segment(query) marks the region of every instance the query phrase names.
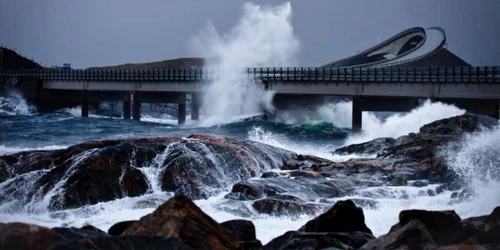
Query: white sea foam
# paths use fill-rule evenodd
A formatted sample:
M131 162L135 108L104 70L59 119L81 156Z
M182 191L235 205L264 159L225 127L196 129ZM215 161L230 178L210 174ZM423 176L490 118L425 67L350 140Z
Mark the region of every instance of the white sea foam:
M0 155L10 154L23 151L38 150L54 150L67 148L69 146L61 145L54 145L39 147L13 147L0 144Z
M32 114L36 112L36 107L33 106L28 104L26 100L19 94L14 92L12 92L7 94L7 96L0 96L0 115L27 115Z
M222 36L210 22L202 32L192 38L191 45L194 54L216 59L208 66L216 68L224 73L206 89L202 103L202 108L207 117L201 122L202 126L209 126L224 123L234 117L249 114L261 113L263 109L272 110L272 93L266 92L238 70L247 67L275 67L292 64L299 48L299 42L294 34L291 22L292 11L290 3L274 6L260 6L246 2L242 9L243 13L236 26Z

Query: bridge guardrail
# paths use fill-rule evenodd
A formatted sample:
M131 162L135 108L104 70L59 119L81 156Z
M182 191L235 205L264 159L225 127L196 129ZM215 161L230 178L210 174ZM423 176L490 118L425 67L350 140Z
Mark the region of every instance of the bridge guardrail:
M373 68L300 68L295 67L279 68L248 68L244 70L222 71L217 69L199 68L177 69L113 69L79 70L30 69L16 70L0 70L0 77L32 78L46 80L96 81L143 81L156 82L175 81L179 82L202 81L212 81L224 74L245 74L251 78L266 81L311 82L368 82L407 82L424 83L428 82L435 83L456 83L465 82L500 83L500 66L487 66L485 67L395 67Z

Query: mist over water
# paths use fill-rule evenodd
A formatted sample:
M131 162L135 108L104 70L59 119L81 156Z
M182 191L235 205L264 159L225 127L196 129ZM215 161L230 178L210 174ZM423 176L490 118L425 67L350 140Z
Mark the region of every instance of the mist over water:
M206 89L202 103L203 111L207 115L201 124L205 126L229 122L236 116L249 116L261 114L263 109L273 111L271 102L273 93L265 91L240 71L248 67L277 67L287 65L293 65L300 46L299 42L294 33L291 23L292 10L290 2L275 6L261 6L250 3L245 3L242 8L242 15L235 26L226 33L220 34L212 23L208 23L206 28L191 39L191 50L197 55L201 55L207 58L213 58L212 62L206 65L210 68L215 68L223 73Z

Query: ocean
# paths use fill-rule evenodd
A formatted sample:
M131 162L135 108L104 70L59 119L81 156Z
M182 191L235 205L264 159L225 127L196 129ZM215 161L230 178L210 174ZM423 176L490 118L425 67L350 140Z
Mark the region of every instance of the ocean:
M177 136L186 137L192 134L214 134L259 142L300 153L313 155L336 161L342 161L353 158L370 157L365 155L335 155L330 152L341 146L381 137L395 137L418 131L420 126L435 120L461 114L465 112L451 105L426 102L411 112L380 116L369 112L363 112L363 133L355 135L351 134L349 127L350 102L343 102L326 104L307 113L306 117L300 117L296 111L295 118L289 113L283 113L280 117L281 122L264 121L258 118L248 119L236 116L233 121L210 126L202 126L203 117L198 121L188 120L184 126L176 126L177 121L171 117L154 117L144 113L140 122L91 114L89 118L79 117L80 108L65 109L50 113L39 113L19 96L6 97L0 97L0 155L27 150L45 150L60 149L85 141L137 137L162 137ZM369 187L362 190L355 196L341 197L319 202L333 202L337 200L362 198L377 201L379 206L364 208L366 223L376 236L387 233L390 227L397 222L399 211L406 209L455 210L463 218L490 213L494 207L500 205L500 182L493 180L485 181L484 175L489 173L477 173L474 169L476 164L490 164L490 171L498 171L500 164L498 144L500 140L500 128L466 137L463 142L464 146L459 153L445 157L456 171L467 177L477 195L459 204L452 199L450 190L432 196L426 191L439 185L432 185L424 187L404 186ZM162 201L166 200L174 194L157 190L140 197L128 197L69 210L51 211L43 201L32 201L30 210L12 211L7 203L0 202L0 222L20 221L47 226L80 226L91 224L105 231L116 222L137 219L153 211L154 207L136 207L137 201L147 199ZM245 213L241 213L242 207L233 207L224 196L231 190L233 182L215 196L194 201L205 212L220 222L237 218L249 219L255 224L258 239L265 243L289 230L297 229L311 219L314 215L288 216L274 216L259 214L251 209L251 203L246 204Z

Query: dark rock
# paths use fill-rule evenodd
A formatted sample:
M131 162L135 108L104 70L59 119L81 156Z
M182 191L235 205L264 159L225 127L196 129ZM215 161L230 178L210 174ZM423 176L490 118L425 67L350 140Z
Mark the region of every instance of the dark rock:
M379 204L379 202L375 200L365 199L351 199L355 204L356 205L362 208L365 208L374 209L378 208Z
M428 181L424 180L419 180L415 182L412 185L412 186L417 187L424 187L428 185Z
M419 220L413 220L403 226L391 231L390 233L382 236L367 243L360 248L363 249L385 249L389 250L394 249L423 249L424 246L434 245L436 244L432 236L427 230L426 226Z
M337 201L331 209L310 221L300 228L299 231L308 232L353 232L357 231L372 234L371 230L365 225L365 221L364 217L363 210L355 205L353 201L349 200L344 201Z
M188 140L171 145L170 151L174 151L164 160L165 170L162 177L161 184L163 190L169 191L188 196L195 199L202 198L207 198L213 194L214 188L224 188L228 184L226 179L230 179L235 182L244 180L254 176L261 171L270 167L276 167L281 163L274 160L279 159L284 160L284 156L291 157L291 152L250 141L240 141L232 138L210 135L191 135ZM209 153L214 156L215 160L206 156L207 147L211 149ZM259 161L255 161L256 157Z
M262 178L271 178L278 177L279 175L278 173L274 172L266 172L262 174L261 177Z
M290 231L272 240L264 246L264 249L323 249L330 248L349 249L358 248L365 244L369 241L375 238L370 234L362 232L334 233L318 233L294 231Z
M255 199L259 198L263 196L263 190L262 186L258 186L253 184L246 181L243 181L233 185L231 192L234 193L238 193L243 196L246 197L250 197L247 199Z
M119 236L127 229L133 224L138 221L121 221L123 222L119 222L111 226L108 230L108 234L112 236Z
M102 233L106 234L105 233L105 232L100 229L95 227L91 225L86 225L82 227L79 229L90 231Z
M468 113L466 114L436 121L423 126L420 129L420 133L423 133L433 135L460 135L466 132L475 132L480 131L485 128L492 128L498 125L498 120L487 116Z
M396 141L395 139L391 138L380 138L367 142L358 144L354 144L340 148L337 149L332 153L342 155L354 154L375 155L379 153L381 151L393 145Z
M49 151L27 151L0 157L0 179L17 179L0 187L0 204L9 203L13 210L24 206L33 200L50 199L49 209L56 210L74 208L124 197L141 196L150 190L150 185L140 168L153 165L163 169L160 183L163 190L187 195L193 198L206 198L220 191L230 183L241 181L255 176L265 169L279 167L285 159L292 159L291 152L255 142L208 135L194 135L185 140L179 137L157 138L148 138L93 141L75 145L65 149ZM43 197L49 193L58 194L51 197ZM52 192L54 188L58 188L57 192ZM62 181L63 186L56 185ZM48 171L34 171L44 169Z
M74 242L78 242L87 239L94 239L104 237L109 237L109 235L101 231L94 231L82 229L74 228L70 227L70 228L57 227L52 229L56 234L53 241L52 245L66 245Z
M87 250L120 250L124 249L131 250L154 250L158 249L181 250L187 250L191 249L177 239L172 237L152 236L125 236L123 237L108 237L92 239L85 239L78 242L74 242L63 244L53 245L49 250L61 250L72 249Z
M247 249L251 248L256 249L263 247L260 241L256 239L255 227L251 221L243 220L229 220L220 224L230 233L237 244L239 249Z
M424 224L427 230L432 237L436 244L443 245L458 243L463 230L463 228L460 217L453 211L437 211L415 210L405 210L400 212L399 219L399 223L394 226L389 233L389 234L397 228L404 227L408 223L414 220L419 220Z
M152 213L143 217L137 222L133 224L122 233L122 236L157 236L174 237L186 245L194 249L234 249L236 246L233 238L224 227L219 224L207 215L200 209L186 196L175 196L159 207Z
M316 210L315 206L311 204L306 204L304 201L297 197L289 195L274 195L255 201L252 205L257 212L266 214L275 215L279 215L296 216L302 214L314 214Z
M0 249L12 250L16 249L35 250L43 250L48 248L52 243L56 235L56 233L51 229L35 225L20 223L0 223Z
M313 178L317 178L321 177L318 173L310 171L297 170L297 171L290 172L290 176L293 177L298 177Z
M496 207L490 215L485 216L473 217L463 220L462 223L464 230L460 240L464 241L478 236L500 227L500 207Z

